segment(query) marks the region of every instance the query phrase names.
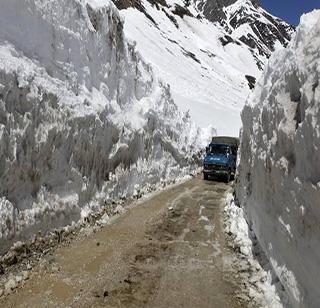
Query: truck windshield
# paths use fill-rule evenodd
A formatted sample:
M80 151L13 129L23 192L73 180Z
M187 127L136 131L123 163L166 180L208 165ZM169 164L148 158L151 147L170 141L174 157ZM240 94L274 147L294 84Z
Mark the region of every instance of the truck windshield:
M228 152L228 147L224 145L211 145L209 149L209 153L211 154L218 155L226 155Z

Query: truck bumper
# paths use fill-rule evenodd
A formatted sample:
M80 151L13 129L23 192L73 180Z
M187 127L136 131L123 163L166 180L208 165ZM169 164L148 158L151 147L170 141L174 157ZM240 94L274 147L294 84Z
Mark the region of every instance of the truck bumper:
M208 170L204 169L203 172L205 175L214 176L226 176L228 175L228 171L226 170L218 170L210 169Z

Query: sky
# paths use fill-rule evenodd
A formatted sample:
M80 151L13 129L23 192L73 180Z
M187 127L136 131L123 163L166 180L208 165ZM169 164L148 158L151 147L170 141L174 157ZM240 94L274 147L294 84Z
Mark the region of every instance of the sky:
M300 17L303 13L308 12L316 8L320 9L320 0L261 0L262 4L262 7L274 15L279 17L284 20L295 26L299 24Z

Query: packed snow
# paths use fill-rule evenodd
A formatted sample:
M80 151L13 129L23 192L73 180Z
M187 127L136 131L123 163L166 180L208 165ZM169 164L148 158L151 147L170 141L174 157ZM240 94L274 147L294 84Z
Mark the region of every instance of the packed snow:
M244 209L246 218L257 237L265 253L286 290L292 307L320 307L319 273L320 253L320 238L319 227L320 213L319 203L320 197L320 157L318 153L320 146L320 89L319 85L320 67L320 10L316 10L306 15L303 15L296 34L287 49L275 53L271 58L263 76L260 80L254 93L250 97L242 113L243 128L241 146L241 154L237 190L237 198Z
M197 168L197 155L201 142L200 131L187 113L180 112L171 96L170 88L157 78L149 64L140 56L135 47L124 38L123 21L113 3L108 0L61 0L57 1L17 0L2 0L0 14L0 243L0 254L4 253L14 241L27 239L34 233L68 225L85 217L92 211L97 211L114 198L124 198L136 194L147 186L157 185L164 181L191 173Z

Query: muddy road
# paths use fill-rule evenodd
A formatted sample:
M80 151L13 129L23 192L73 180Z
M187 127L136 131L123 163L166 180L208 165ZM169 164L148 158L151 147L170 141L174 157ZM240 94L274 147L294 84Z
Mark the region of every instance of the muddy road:
M130 208L123 214L101 229L85 238L79 239L67 246L58 248L52 255L47 258L45 263L34 268L29 280L21 287L8 296L0 300L0 307L222 307L235 308L248 306L236 296L241 293L240 287L241 283L232 269L231 262L233 253L227 246L223 230L222 213L224 194L231 188L225 184L195 178L187 182L160 193Z

